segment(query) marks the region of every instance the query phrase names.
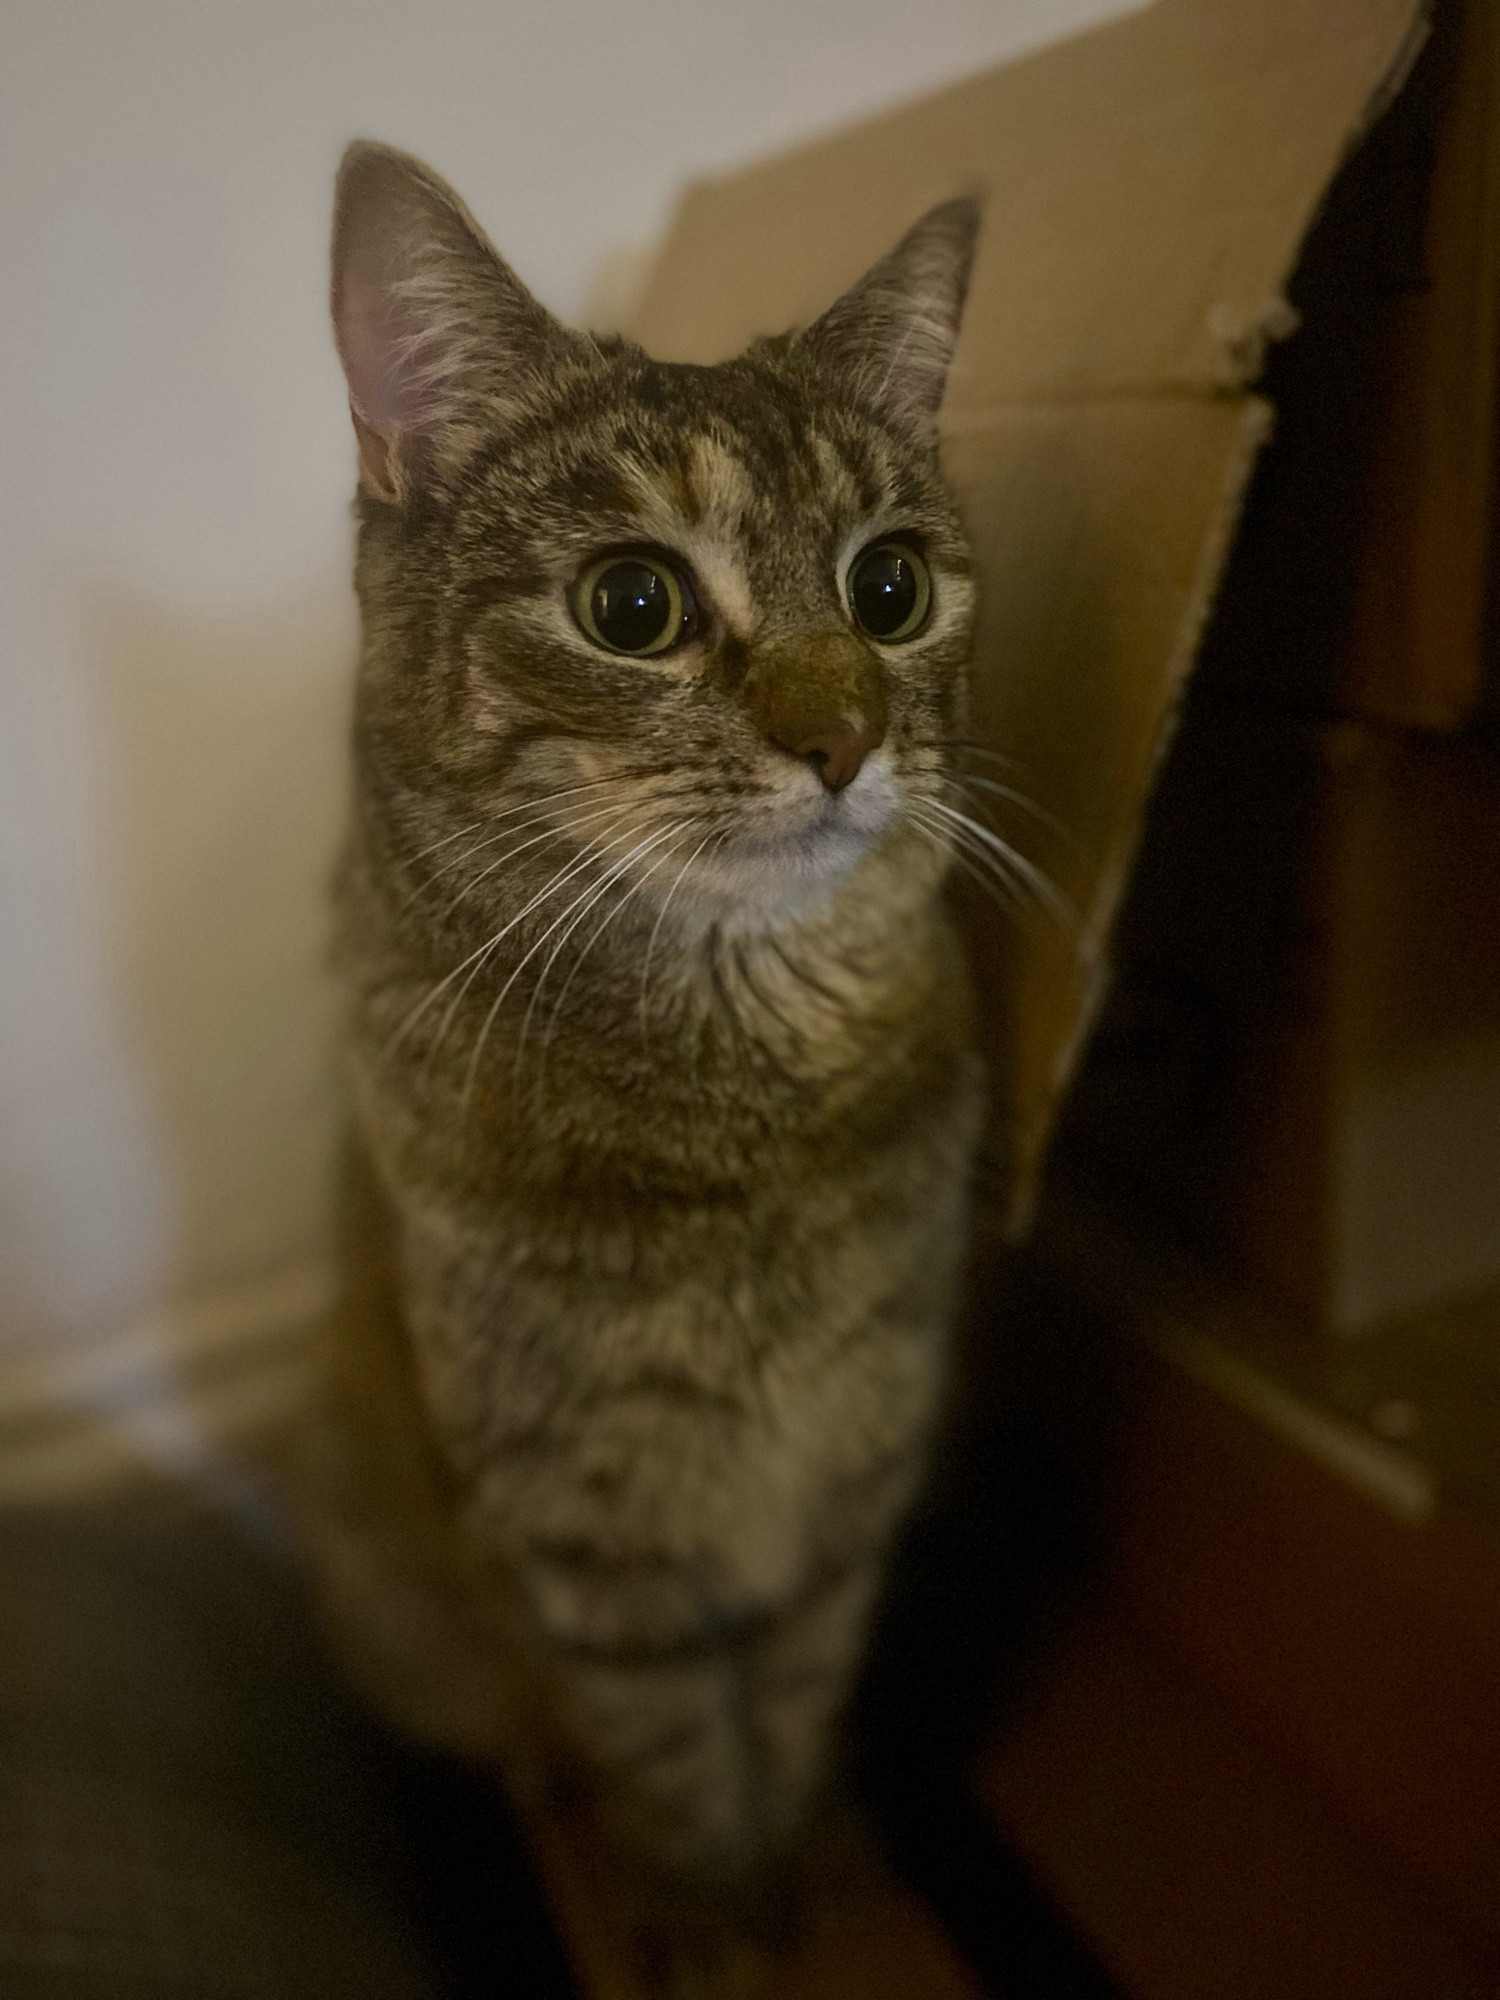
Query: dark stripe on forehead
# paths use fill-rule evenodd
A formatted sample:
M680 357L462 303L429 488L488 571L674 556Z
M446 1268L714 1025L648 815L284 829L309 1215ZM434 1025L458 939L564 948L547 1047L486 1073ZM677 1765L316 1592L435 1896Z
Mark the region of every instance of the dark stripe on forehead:
M623 465L635 452L622 443L618 433L614 445L585 453L569 453L570 462L561 463L547 497L580 514L607 517L629 513L635 505L636 489L624 472Z
M633 348L602 356L592 369L569 373L516 424L497 435L473 466L462 501L459 542L479 557L484 545L513 580L549 546L565 546L589 535L631 537L651 492L663 510L691 529L714 517L755 559L791 537L806 550L847 531L852 519L899 507L924 515L931 510L934 459L874 414L852 405L807 364L799 348L783 340L760 343L743 356L715 367L653 362Z

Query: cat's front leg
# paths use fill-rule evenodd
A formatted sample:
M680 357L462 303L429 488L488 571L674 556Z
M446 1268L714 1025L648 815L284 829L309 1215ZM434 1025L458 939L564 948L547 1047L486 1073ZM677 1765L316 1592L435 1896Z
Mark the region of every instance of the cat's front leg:
M838 1717L856 1673L881 1568L869 1554L731 1638L706 1637L667 1648L596 1648L556 1658L554 1682L559 1715L581 1782L573 1800L572 1835L575 1847L591 1825L604 1835L592 1860L595 1901L611 1909L620 1944L643 1987L656 1994L715 1996L772 1991L778 1955L827 1914L820 1906L848 1895L848 1861L869 1874L871 1853L839 1815L843 1838L829 1839L827 1796Z

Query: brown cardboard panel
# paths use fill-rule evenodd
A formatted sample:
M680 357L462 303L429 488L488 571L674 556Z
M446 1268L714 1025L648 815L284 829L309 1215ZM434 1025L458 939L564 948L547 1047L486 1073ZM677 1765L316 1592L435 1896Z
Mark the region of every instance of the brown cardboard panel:
M1294 253L1344 149L1385 80L1398 73L1420 12L1415 0L1163 0L1146 11L942 91L906 109L687 193L632 330L661 357L708 361L733 353L750 337L812 318L934 200L974 188L986 194L988 220L948 406L950 418L999 403L1155 388L1223 389L1251 378Z
M1401 76L1421 34L1420 0L1163 0L1143 12L738 175L689 190L631 329L656 354L707 362L819 311L932 202L961 188L986 191L986 224L944 418L949 460L980 556L982 599L974 735L1016 764L1015 781L1063 827L1023 847L1023 809L990 823L1060 884L1077 920L975 921L1008 1189L1001 1204L1012 1227L1025 1218L1031 1176L1103 980L1103 950L1165 730L1207 614L1266 413L1244 394L1268 334L1287 330L1279 292L1339 158Z
M975 760L969 810L1055 884L1068 908L1056 909L1021 887L1012 913L975 894L967 898L989 1012L989 1056L1009 1156L1023 1185L1091 1008L1103 947L1132 853L1137 819L1169 710L1192 658L1240 490L1264 430L1267 412L1256 400L1182 398L1016 409L949 434L945 458L980 554L982 585L974 671L973 738L1005 755L1006 766ZM1028 803L1013 803L987 788L997 782L1013 787Z

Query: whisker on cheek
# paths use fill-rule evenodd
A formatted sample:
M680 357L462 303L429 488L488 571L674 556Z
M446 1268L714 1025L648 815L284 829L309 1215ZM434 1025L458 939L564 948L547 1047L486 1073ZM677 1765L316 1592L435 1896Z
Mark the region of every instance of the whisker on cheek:
M587 854L561 870L495 933L434 984L401 1021L379 1050L378 1062L384 1063L407 1037L430 1007L468 970L468 976L444 1018L437 1040L441 1040L473 978L500 943L525 917L586 863ZM427 1057L429 1064L437 1043ZM619 814L624 817L628 807Z
M1025 905L1013 882L990 866L980 866L957 841L949 829L935 826L914 813L910 816L913 827L923 835L946 862L972 882L993 902L1009 916L1016 917Z
M969 841L994 856L998 864L1029 889L1038 903L1048 911L1069 936L1076 935L1078 916L1069 900L1045 872L987 827L966 814L937 800L927 802L943 820L960 828Z
M517 1045L516 1060L519 1065L528 1035L532 1017L544 986L552 968L573 934L607 892L628 872L632 864L677 830L674 824L640 841L621 859L610 866L602 880L578 899L577 914L567 926L545 962L527 1007Z
M602 848L597 838L587 842L582 852L556 872L494 936L482 957L474 963L463 984L451 1002L427 1058L429 1068L468 992L500 945L521 923L560 890L566 888L587 869L596 864L613 843L606 840ZM620 809L604 830L605 835L623 819L628 817L634 808L627 806Z
M541 817L548 806L583 792L594 791L609 780L600 779L584 785L566 788L538 798L526 800L483 817L433 843L401 863L403 870L408 869L428 855L481 828L512 819L515 814L531 810ZM426 894L444 876L495 841L534 822L524 820L519 827L502 827L460 855L443 864L433 875L417 885L398 908L403 912L419 897Z
M516 963L496 995L480 1029L466 1073L459 1100L460 1120L467 1116L480 1061L487 1038L505 1000L525 967L591 891L586 890L583 895L570 904L541 934ZM624 834L604 843L602 847L596 843L567 874L574 877L585 866L601 861L605 854L638 831L638 824ZM555 880L546 893L554 893L560 882Z
M716 833L709 833L690 854L675 878L659 910L651 931L643 961L640 984L639 1016L642 1039L647 1039L647 999L650 970L657 943L670 906L678 890L694 864L713 840L723 841L727 834L721 829Z
M576 956L552 1008L543 1045L543 1062L550 1046L569 990L581 967L604 933L635 897L644 890L663 865L669 863L684 843L682 839L670 838L668 845L645 872L606 913ZM695 822L676 822L666 830L668 836L681 835L689 839L695 828Z
M633 810L631 806L613 802L590 812L554 822L547 815L548 823L545 830L511 849L488 865L467 883L444 909L443 914L446 919L483 882L497 873L522 853L554 839L567 837L611 814Z

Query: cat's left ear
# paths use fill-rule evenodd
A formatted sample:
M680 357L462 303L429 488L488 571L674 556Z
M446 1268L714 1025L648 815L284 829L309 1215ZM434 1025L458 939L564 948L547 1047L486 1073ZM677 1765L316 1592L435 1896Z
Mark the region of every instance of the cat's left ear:
M360 454L360 487L377 500L400 502L455 462L489 417L524 408L528 397L577 354L578 340L548 313L500 258L452 189L420 161L388 147L358 141L345 152L335 190L331 298L335 337L347 380Z
M960 326L980 220L979 203L961 196L938 205L921 218L883 259L801 336L820 359L857 384L859 391L898 419L924 432L935 424Z

